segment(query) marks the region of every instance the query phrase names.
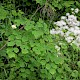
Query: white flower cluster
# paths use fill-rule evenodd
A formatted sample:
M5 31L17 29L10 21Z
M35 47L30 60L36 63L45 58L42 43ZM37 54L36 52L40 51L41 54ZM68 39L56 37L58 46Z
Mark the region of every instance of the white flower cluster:
M55 49L56 49L58 53L57 52L57 57L61 55L60 48L57 44L55 47Z
M80 21L77 20L77 16L76 16L72 14L70 16L70 13L66 13L66 16L62 16L60 21L55 22L53 23L59 27L55 27L57 28L55 29L50 30L50 34L58 34L64 37L67 42L71 44L73 43L79 47L80 45L80 30L79 25L80 27ZM79 11L78 8L73 10L75 11L74 12L78 13L77 12Z
M16 25L11 25L12 28L15 29L17 28Z
M74 14L79 12L79 9L77 7L76 9L72 8L71 9L72 13Z

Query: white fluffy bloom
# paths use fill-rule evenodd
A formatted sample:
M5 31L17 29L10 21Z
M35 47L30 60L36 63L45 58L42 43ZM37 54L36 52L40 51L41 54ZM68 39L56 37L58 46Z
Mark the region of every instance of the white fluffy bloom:
M67 37L64 39L69 43L73 41L71 40L75 39L71 36Z
M76 16L72 15L70 15L69 14L68 19L75 20L77 19Z
M75 30L74 26L73 28L72 26L69 30L70 32L74 32Z
M15 25L10 26L14 29L18 28L15 26L17 25Z
M56 45L55 48L55 50L56 48L58 52L60 49L60 47Z
M63 37L64 37L67 42L71 45L71 44L75 44L76 46L80 47L80 26L79 28L80 24L80 21L77 20L77 16L73 15L75 14L70 15L69 13L66 13L66 16L62 16L60 21L55 22L53 23L59 27L55 27L57 28L55 29L50 30L50 33L53 34L58 34ZM76 9L72 9L72 11L76 11L74 12L76 13L80 10ZM60 50L59 46L55 46L55 47L57 50L58 52Z
M56 33L55 29L51 29L53 30L50 30L50 34L56 34Z
M65 26L66 24L67 23L63 20L61 20L56 22L53 24L57 24L55 25L62 27L60 26Z
M75 8L71 8L72 12L74 9Z
M77 42L80 43L80 37L79 35L76 39Z
M80 12L79 11L79 9L77 8L73 11L76 13Z
M67 13L66 12L66 16L69 16L71 14Z
M61 19L64 20L66 19L66 16L61 16Z

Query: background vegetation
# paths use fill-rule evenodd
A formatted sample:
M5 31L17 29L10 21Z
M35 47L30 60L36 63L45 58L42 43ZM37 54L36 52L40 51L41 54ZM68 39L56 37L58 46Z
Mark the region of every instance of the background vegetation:
M79 8L80 10L80 5L79 1L73 0L1 0L0 3L0 80L80 80L80 52L79 48L76 48L76 46L71 46L63 39L59 36L52 36L50 33L50 29L54 28L55 27L53 23L58 20L60 20L60 17L70 11L71 8ZM57 44L60 48L60 55L58 55L59 52L55 47ZM15 29L14 29L10 26L13 25L15 24L17 28ZM77 14L78 20L80 20L80 14ZM58 44L62 41L62 45Z

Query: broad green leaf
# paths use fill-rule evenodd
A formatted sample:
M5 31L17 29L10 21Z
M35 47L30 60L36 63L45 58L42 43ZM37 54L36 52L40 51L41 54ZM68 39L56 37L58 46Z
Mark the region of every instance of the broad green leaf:
M69 66L68 64L64 64L64 67L66 71L71 72L72 71Z
M13 48L11 47L9 47L5 50L7 50L7 53L9 53L13 51Z
M20 70L21 72L25 72L26 69L25 68L21 68Z
M51 64L49 63L48 64L47 62L46 67L48 70L51 68Z
M16 35L16 39L21 39L23 37L20 35Z
M21 46L21 40L15 40L15 42L17 46Z
M14 46L15 44L15 42L13 41L11 41L6 44L9 46Z
M42 60L39 62L43 65L47 64L46 63L46 60Z
M25 28L24 26L25 30L27 30L27 31L34 28L34 23L36 22L28 20L27 21Z
M58 76L57 75L56 80L62 80L60 76Z
M26 69L26 74L30 74L30 70L28 69Z
M70 75L73 77L77 78L78 76L78 71L77 70L73 70L72 74Z
M44 5L46 2L46 0L37 0L35 1L41 5Z
M34 47L36 45L34 41L31 40L29 43L31 47Z
M77 64L80 69L80 61L78 61Z
M55 69L57 69L57 65L55 63L51 63L51 67Z
M56 70L52 68L48 71L52 74L52 75L56 73Z
M21 67L25 67L25 64L23 60L19 60L18 63L19 61L19 66Z
M23 36L22 38L22 42L24 42L28 41L28 40L27 36Z
M3 20L7 17L8 13L7 9L6 11L1 5L0 8L0 21L2 19Z
M26 24L26 21L23 19L17 19L14 21L17 26L20 26L20 23L22 25Z
M64 62L64 58L59 57L55 57L55 61L54 59L55 64L63 64Z
M26 49L22 49L22 54L27 54L28 52L28 50Z
M43 24L39 22L37 22L36 25L36 27L43 27Z
M70 7L73 3L74 5L74 1L66 1L62 4L65 5L66 7Z
M19 49L17 48L13 48L13 49L15 53L19 52Z
M17 14L16 10L12 10L12 14L13 16L17 16Z
M11 58L15 58L16 56L14 52L10 52L9 54L8 52L8 57Z
M9 41L14 40L15 40L15 36L13 35L11 35L8 37Z
M57 70L59 74L60 72L60 74L63 73L63 69L62 68L58 68Z
M41 73L45 73L46 71L46 69L41 69Z
M44 34L43 33L43 32L39 30L40 31L32 31L32 33L35 37L37 39Z
M21 72L20 75L24 78L26 78L26 73L25 72Z
M52 74L48 73L48 77L47 75L48 79L49 80L53 79L52 78Z

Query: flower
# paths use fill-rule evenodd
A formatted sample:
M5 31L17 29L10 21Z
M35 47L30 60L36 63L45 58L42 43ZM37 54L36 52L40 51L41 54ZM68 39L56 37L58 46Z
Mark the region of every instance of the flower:
M69 16L71 14L67 13L66 12L66 16Z
M53 30L50 30L50 34L56 34L56 33L55 29L51 29Z
M14 29L18 28L15 26L17 25L15 25L10 26Z
M53 24L57 24L55 25L62 27L60 26L65 26L66 24L67 23L63 20L61 20L56 22Z
M66 18L66 16L62 16L61 19L61 20L65 20Z
M60 47L57 45L56 44L55 49L57 49L58 52L60 50Z
M71 8L72 12L74 9L75 8Z
M77 8L73 11L76 13L80 12L79 11L79 9Z
M50 30L50 33L53 34L57 34L61 36L61 37L65 37L64 38L70 45L74 44L79 47L80 47L80 26L79 28L80 24L80 21L77 20L77 16L73 15L75 14L66 13L66 16L61 16L61 20L53 23L58 26L54 29ZM78 13L79 9L77 8L73 10L73 9L72 7L72 11L75 11L75 13ZM56 45L55 48L55 50L56 48L58 52L60 49L60 47Z
M65 39L68 43L72 42L73 38L74 37L68 36L70 37L66 37Z

